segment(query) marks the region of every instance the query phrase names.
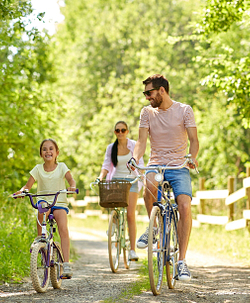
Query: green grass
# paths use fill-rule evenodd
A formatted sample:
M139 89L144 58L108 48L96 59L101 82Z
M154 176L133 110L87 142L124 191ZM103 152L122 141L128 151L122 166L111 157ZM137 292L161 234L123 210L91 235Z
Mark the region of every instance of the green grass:
M28 203L25 199L20 199L16 200L7 198L7 195L1 195L0 224L0 258L1 262L0 273L0 283L12 281L17 282L21 280L21 278L29 274L29 263L30 257L29 248L32 241L36 235L35 217L30 207L27 207Z
M226 231L224 226L218 226L214 225L202 224L200 228L193 228L191 234L189 245L189 250L194 250L206 254L211 254L215 256L233 260L250 266L250 253L249 236L249 232L247 228L233 231Z

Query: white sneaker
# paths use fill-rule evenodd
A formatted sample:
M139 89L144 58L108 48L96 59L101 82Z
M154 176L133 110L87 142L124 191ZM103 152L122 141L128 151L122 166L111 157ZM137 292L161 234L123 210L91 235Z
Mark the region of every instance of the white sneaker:
M179 261L177 265L178 279L180 281L187 281L187 282L191 280L191 274L189 270L185 261L184 259L183 261Z
M113 222L112 227L111 236L113 236L116 228L116 224L114 223ZM107 237L108 235L109 230L106 231Z
M143 235L141 235L137 242L137 248L142 249L146 248L148 245L148 235L149 231L148 226L146 230ZM156 236L158 232L157 233L157 229L158 228L154 227L153 232L153 244L157 243L156 242L156 240L155 236Z
M129 255L128 257L129 261L138 261L139 258L134 250L130 250Z
M73 274L72 271L71 267L69 263L70 262L64 262L63 265L63 270L62 279L71 279Z

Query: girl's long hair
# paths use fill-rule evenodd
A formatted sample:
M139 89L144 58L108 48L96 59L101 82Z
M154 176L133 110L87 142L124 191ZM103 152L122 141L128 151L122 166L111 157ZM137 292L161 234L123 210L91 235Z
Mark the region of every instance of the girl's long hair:
M118 162L117 158L118 148L118 139L116 139L112 147L111 154L111 160L115 168L117 166L117 162ZM127 123L123 121L118 121L115 125L115 130L117 125L118 124L120 123L125 125L127 130L128 128Z

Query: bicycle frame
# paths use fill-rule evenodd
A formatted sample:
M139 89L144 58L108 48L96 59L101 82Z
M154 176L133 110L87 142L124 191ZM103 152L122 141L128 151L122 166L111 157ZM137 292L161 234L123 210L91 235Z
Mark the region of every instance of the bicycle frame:
M124 228L126 228L125 224L126 218L125 219L126 213L126 208L120 208L122 209L115 208L115 209L117 212L119 216L119 231L120 239L119 239L121 244L120 247L120 252L118 253L121 253L121 249L126 247L126 240L124 236Z
M171 226L171 220L174 220L175 227L177 227L177 223L175 219L174 212L178 210L178 208L177 204L172 205L170 201L170 193L171 187L168 182L169 181L164 181L159 182L157 190L157 201L152 204L159 207L161 211L161 215L163 218L163 235L164 233L163 241L163 245L162 245L165 251L164 254L164 264L165 266L166 262L170 260L170 248L169 233ZM167 194L166 196L163 189L165 184L167 184L167 188L166 190ZM162 205L162 198L164 199L166 203ZM177 242L179 242L178 238L178 234L177 237Z

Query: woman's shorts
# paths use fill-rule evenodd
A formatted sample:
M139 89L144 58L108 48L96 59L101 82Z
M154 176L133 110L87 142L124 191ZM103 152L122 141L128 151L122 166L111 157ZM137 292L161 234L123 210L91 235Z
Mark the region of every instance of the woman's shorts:
M170 184L172 186L175 197L176 198L178 197L177 196L182 194L190 196L192 200L192 192L191 179L189 171L190 170L186 168L182 168L180 169L166 170L164 174L164 180L167 180ZM145 173L147 174L151 172L157 173L158 172L154 170L150 170Z
M138 193L139 190L138 185L138 180L137 182L133 183L130 189L130 192L133 192ZM123 180L130 181L134 179L129 178L114 178L111 180Z

